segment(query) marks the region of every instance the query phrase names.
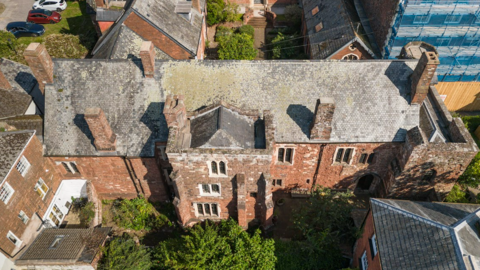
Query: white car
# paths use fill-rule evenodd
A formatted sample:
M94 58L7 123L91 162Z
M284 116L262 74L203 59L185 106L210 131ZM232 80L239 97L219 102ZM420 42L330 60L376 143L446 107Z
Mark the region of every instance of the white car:
M38 0L40 1L36 1L33 5L33 9L42 9L59 12L64 10L68 7L67 6L66 0Z

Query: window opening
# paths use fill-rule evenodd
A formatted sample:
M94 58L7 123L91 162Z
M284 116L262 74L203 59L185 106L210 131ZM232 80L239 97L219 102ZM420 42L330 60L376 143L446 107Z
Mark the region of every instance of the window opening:
M368 158L367 162L368 164L372 164L374 160L375 154L376 153L371 153Z
M48 187L45 183L41 177L36 184L34 189L41 198L44 199L49 189Z
M25 176L30 166L31 166L27 159L26 160L25 156L22 156L20 160L17 164L16 169L20 172L22 176Z
M213 162L212 160L211 165L212 174L218 174L218 171L217 164L214 160Z
M219 162L220 173L226 175L226 167L224 162L222 161Z
M9 184L5 182L5 183L0 190L0 200L7 204L7 203L11 197L13 195L14 191Z
M279 148L278 153L278 160L279 162L283 162L284 158L284 154L285 150L284 148Z
M29 220L28 216L22 211L21 210L18 216L22 221L25 224L27 224Z
M366 160L368 155L366 154L361 154L359 161L359 163L365 164Z

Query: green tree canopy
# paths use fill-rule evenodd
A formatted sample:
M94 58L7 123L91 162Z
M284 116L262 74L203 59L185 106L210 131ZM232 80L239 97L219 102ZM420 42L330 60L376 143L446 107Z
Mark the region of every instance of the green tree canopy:
M123 238L116 238L109 242L103 250L103 257L99 264L98 269L103 270L149 270L152 266L150 254L148 250L142 245L137 245L133 239Z
M225 17L224 8L225 10L225 2L222 0L207 0L207 16L206 21L209 26L213 26L211 25L217 24L224 21Z
M471 162L464 172L459 178L458 183L475 188L477 188L480 184L480 153L477 153L477 154Z
M218 50L219 58L223 60L254 60L257 54L257 51L254 47L254 41L252 37L248 34L244 33L238 33L219 38L219 43Z
M230 219L215 224L207 221L204 226L197 225L190 229L189 234L184 236L180 239L170 239L161 243L156 249L154 257L154 264L159 269L250 269L274 269L276 258L274 254L274 241L270 239L262 239L259 229L252 235L244 231L234 220Z

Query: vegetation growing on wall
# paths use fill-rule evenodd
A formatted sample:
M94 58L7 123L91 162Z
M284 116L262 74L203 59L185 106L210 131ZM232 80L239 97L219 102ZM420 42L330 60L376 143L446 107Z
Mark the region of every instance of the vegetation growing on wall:
M168 218L164 215L158 212L152 204L147 201L144 197L141 197L130 200L118 200L114 202L112 209L114 215L113 219L119 227L135 230L145 230L147 231L167 225L171 226L172 225Z

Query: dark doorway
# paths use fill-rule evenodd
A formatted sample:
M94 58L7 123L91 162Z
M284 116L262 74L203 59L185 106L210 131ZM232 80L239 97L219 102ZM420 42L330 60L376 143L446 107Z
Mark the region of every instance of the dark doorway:
M371 186L374 179L374 176L370 174L368 174L363 176L358 180L357 189L359 189L365 191L369 190Z

